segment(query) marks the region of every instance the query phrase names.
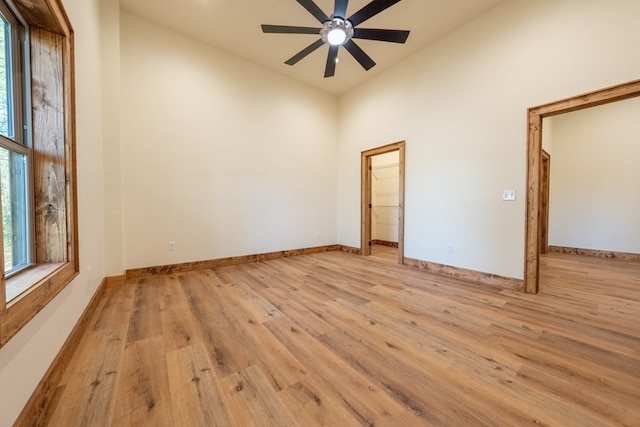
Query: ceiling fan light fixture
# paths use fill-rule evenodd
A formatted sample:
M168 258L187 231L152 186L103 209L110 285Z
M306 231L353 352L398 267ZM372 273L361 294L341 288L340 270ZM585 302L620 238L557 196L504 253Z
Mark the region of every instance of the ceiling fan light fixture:
M353 36L354 32L352 24L347 20L340 18L333 17L332 19L323 23L323 27L320 32L323 42L328 43L333 46L338 46L342 45L346 42Z
M332 28L327 35L327 39L329 43L330 44L335 46L336 45L342 45L346 40L346 34L343 29L339 28Z
M263 33L284 34L299 34L320 35L320 38L287 60L285 64L293 66L306 57L324 45L329 45L324 76L325 78L334 76L338 59L338 54L341 46L367 71L376 65L375 61L352 39L363 39L404 44L411 31L401 30L366 28L360 28L359 25L402 0L370 0L368 4L347 18L345 18L348 6L350 0L335 0L333 13L330 17L316 4L316 0L295 0L322 24L321 28L316 27L281 25L274 25L262 24ZM357 32L354 27L358 27Z

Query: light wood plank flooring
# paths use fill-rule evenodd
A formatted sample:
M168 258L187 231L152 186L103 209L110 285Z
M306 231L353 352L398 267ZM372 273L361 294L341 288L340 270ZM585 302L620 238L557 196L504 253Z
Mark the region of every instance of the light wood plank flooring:
M45 424L55 426L341 426L640 426L640 264L563 255L544 256L540 295L532 295L445 278L371 257L365 258L341 252L331 252L232 267L139 279L118 288L109 288L45 413Z
M398 248L391 247L382 245L373 245L372 248L371 257L381 262L385 263L398 264Z

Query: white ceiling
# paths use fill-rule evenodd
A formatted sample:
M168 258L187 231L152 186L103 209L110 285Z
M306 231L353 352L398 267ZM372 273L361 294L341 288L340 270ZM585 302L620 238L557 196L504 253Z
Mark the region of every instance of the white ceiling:
M398 29L411 31L406 44L402 44L365 40L356 40L357 44L378 64L366 72L345 49L341 48L339 54L339 63L334 77L323 78L328 48L323 46L293 66L285 65L285 61L318 39L320 36L299 34L263 34L260 24L320 27L319 22L295 0L120 0L122 10L141 17L308 84L327 92L339 95L388 68L495 6L503 0L403 0L359 25L360 28ZM348 17L367 4L371 0L350 0L347 12ZM328 15L332 14L335 0L315 0L316 4Z

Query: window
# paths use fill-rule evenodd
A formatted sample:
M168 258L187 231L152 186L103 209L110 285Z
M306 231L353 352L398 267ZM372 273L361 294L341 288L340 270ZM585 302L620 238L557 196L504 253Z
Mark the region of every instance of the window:
M0 134L8 138L12 138L14 134L13 117L13 95L12 82L14 73L11 66L13 62L12 53L13 53L12 38L13 40L12 28L16 25L11 25L8 19L11 16L5 7L0 8ZM14 22L16 20L10 19Z
M2 221L4 256L4 274L10 274L29 265L29 237L27 224L29 216L27 190L27 155L12 151L0 145L0 158Z
M4 345L78 274L75 162L75 151L73 63L73 32L60 0L0 0L0 197L2 248L0 262L3 266L0 282L0 347Z
M30 198L29 184L31 151L29 145L28 132L16 132L15 129L25 129L26 125L21 118L28 116L21 109L21 105L30 105L22 94L30 92L25 88L24 70L27 66L21 47L26 45L24 28L5 4L0 7L0 186L1 192L0 205L2 209L2 236L4 260L4 273L8 276L30 265Z

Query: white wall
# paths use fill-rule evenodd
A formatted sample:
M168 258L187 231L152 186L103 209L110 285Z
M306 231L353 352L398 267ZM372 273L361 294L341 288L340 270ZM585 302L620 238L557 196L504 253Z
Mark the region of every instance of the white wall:
M124 255L126 269L331 244L337 241L336 194L337 98L293 82L277 74L128 14L121 14L122 156ZM168 252L168 242L176 242L176 252Z
M517 278L523 278L524 252L527 108L638 78L640 56L629 53L636 51L640 33L636 18L640 15L640 2L633 0L596 1L592 0L515 0L504 3L376 78L351 91L340 99L339 210L339 243L354 246L359 245L360 151L406 139L406 190L405 255L409 257ZM517 189L517 202L503 202L501 196L504 189ZM448 244L454 245L454 254L447 254Z
M11 426L56 355L105 275L103 245L104 237L102 143L100 28L98 0L63 0L64 5L75 31L75 61L77 121L77 150L79 241L81 271L79 276L69 285L10 341L0 351L0 426Z
M103 131L104 145L103 149L105 225L105 268L107 276L115 276L123 274L124 269L123 248L122 191L120 120L120 84L120 7L119 0L99 0L102 20L101 37L102 81L103 113Z
M640 154L640 98L635 98L553 117L553 132L554 150L551 159L549 245L636 253L640 253L640 170L638 164ZM543 134L550 130L543 125Z

